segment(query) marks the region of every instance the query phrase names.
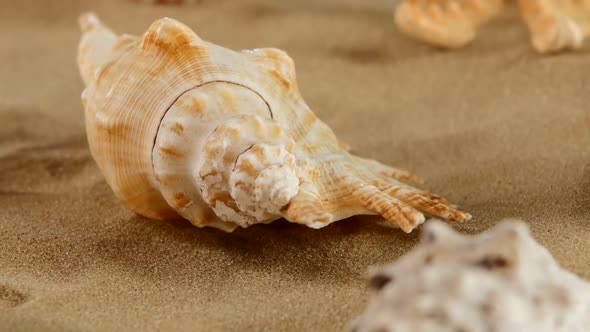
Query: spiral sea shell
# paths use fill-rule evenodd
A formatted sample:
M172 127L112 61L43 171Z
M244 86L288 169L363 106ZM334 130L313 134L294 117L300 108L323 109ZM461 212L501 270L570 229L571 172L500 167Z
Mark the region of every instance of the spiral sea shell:
M185 25L168 18L155 21L142 37L125 35L117 36L91 13L80 17L83 35L80 43L78 61L81 75L87 87L82 96L85 109L87 135L92 154L113 191L130 209L149 218L164 219L183 217L198 227L211 226L228 231L258 223L267 223L280 218L318 228L355 214L379 214L408 233L425 220L424 214L455 221L469 220L471 216L448 205L444 199L400 182L417 180L412 174L348 153L329 127L317 118L300 96L295 76L294 63L285 52L275 49L259 49L236 52L202 40Z

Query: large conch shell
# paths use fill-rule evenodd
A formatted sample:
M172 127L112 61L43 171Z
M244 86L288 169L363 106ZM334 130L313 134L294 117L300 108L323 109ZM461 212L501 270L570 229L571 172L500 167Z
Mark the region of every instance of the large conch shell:
M525 223L518 221L504 221L484 233L474 237L461 235L443 223L429 222L424 227L421 243L409 253L394 263L376 270L372 274L370 285L375 291L364 313L350 325L349 330L357 332L382 331L409 332L443 332L460 331L483 332L588 332L590 328L590 283L561 268L548 251L533 239Z
M487 22L498 14L508 0L405 0L395 9L395 22L402 31L413 38L444 48L456 48L464 46L475 39L478 27ZM590 34L590 0L516 0L522 17L530 32L532 46L538 52L543 54L556 52L569 49L576 49L581 47L585 38Z
M85 107L87 135L92 154L114 192L129 208L146 217L160 219L184 217L198 227L211 226L228 231L258 223L268 223L281 217L316 229L355 214L379 214L408 233L425 220L424 214L460 222L470 219L470 215L450 207L444 199L404 184L399 180L417 180L410 173L349 154L328 126L319 120L303 101L298 90L293 62L286 53L276 49L259 49L236 52L202 40L185 25L168 18L155 21L142 37L123 35L118 37L90 13L79 18L83 34L80 44L78 59L81 75L87 87L82 96Z

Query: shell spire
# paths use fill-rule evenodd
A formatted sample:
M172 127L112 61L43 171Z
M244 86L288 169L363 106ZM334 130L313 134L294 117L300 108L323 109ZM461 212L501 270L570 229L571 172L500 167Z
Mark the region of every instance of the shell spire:
M80 71L87 86L83 96L89 145L93 156L115 194L127 207L144 216L157 219L184 218L199 227L211 226L227 231L260 223L268 223L279 218L317 228L356 214L378 214L408 233L424 221L426 214L458 222L469 220L471 216L449 205L446 200L405 183L418 178L410 173L350 154L328 126L317 118L302 99L297 86L294 62L284 51L271 48L234 51L203 40L184 24L168 18L155 21L141 38L126 35L116 36L93 15L85 15L79 20L84 34L79 49Z
M79 26L83 33L78 52L78 63L83 81L87 85L94 81L95 74L98 68L99 68L108 61L112 53L112 48L118 38L110 29L103 25L97 16L93 13L88 13L79 17Z

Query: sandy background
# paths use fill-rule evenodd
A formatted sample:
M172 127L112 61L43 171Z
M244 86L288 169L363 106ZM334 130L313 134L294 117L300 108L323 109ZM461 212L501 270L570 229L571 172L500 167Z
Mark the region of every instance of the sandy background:
M226 234L211 229L200 230L185 223L158 222L142 218L123 208L113 196L88 152L83 125L83 112L79 97L83 87L74 61L79 34L75 17L84 10L93 9L116 31L140 34L158 17L171 16L187 23L203 38L235 49L274 46L286 50L295 60L301 90L308 103L358 154L412 170L426 179L426 187L449 198L474 215L474 220L458 228L469 233L485 230L504 217L526 218L536 236L566 268L590 279L590 50L548 57L537 56L528 45L526 31L512 10L487 27L474 45L455 52L441 52L403 37L392 24L391 1L332 0L324 1L201 1L185 8L157 7L123 1L0 1L0 280L0 330L108 331L113 330L298 330L337 331L362 310L367 300L366 267L394 260L415 245L418 235L380 227L367 217L354 217L318 231L281 222Z

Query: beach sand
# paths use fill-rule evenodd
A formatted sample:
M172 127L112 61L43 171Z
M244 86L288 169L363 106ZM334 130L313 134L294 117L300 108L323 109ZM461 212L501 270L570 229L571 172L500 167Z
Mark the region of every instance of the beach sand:
M47 331L174 330L183 331L289 330L338 331L363 310L369 295L366 279L368 268L395 260L416 244L420 231L409 234L377 225L374 217L353 217L317 231L282 221L225 234L213 229L198 229L185 222L154 221L136 215L118 203L90 155L86 141L80 97L83 87L76 65L76 49L80 34L76 20L79 13L92 9L117 32L140 34L157 18L167 16L182 20L204 39L235 49L277 47L286 50L295 61L300 89L308 104L357 154L414 171L425 179L425 187L448 198L475 216L473 220L456 227L467 234L484 231L505 217L526 219L536 237L565 268L590 279L590 46L579 52L541 57L529 46L527 33L513 9L484 28L475 44L449 53L410 40L397 31L392 21L392 4L389 0L269 1L204 0L184 7L156 6L126 1L0 1L0 257L0 331Z

